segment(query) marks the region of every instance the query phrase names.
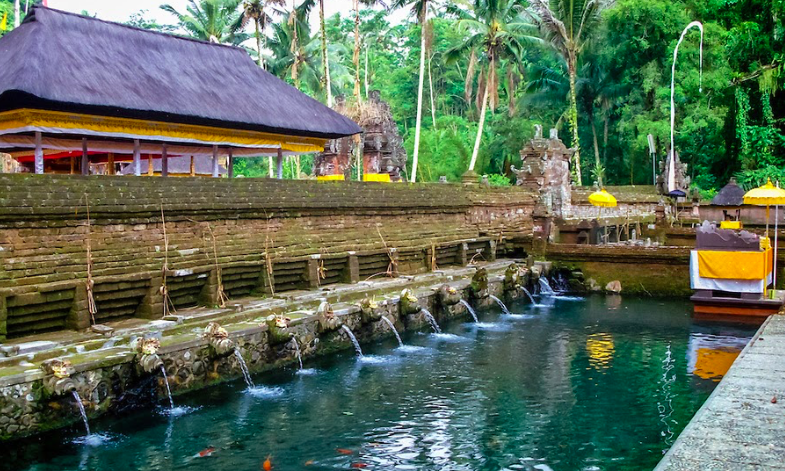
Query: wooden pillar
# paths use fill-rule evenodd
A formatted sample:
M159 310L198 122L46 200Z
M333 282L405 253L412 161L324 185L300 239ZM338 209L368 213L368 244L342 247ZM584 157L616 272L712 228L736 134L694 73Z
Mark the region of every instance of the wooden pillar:
M135 176L141 176L141 163L140 142L138 139L134 139L133 162L133 170Z
M195 175L195 160L193 155L191 155L190 158L190 162L189 173L191 177L194 177Z
M87 139L83 137L82 142L82 147L81 170L81 175L85 176L89 175L89 165L88 146Z
M70 158L70 173L71 175L75 174L76 161L76 157L72 155Z
M168 164L167 145L163 143L162 147L161 162L161 176L164 177L168 177Z
M219 175L218 149L217 145L216 144L213 146L212 163L212 177L216 179Z
M233 152L232 148L229 148L228 151L227 163L228 171L228 178L231 178L230 179L234 177L233 158Z
M278 148L277 151L277 160L276 158L277 166L277 178L282 180L283 176L283 153L282 148Z
M154 158L152 154L148 154L148 166L147 175L149 176L153 176L154 174Z
M107 168L107 174L110 175L115 175L115 168L114 153L108 153Z
M40 131L36 131L34 139L35 140L34 163L35 174L44 174L44 158L42 144L42 135Z

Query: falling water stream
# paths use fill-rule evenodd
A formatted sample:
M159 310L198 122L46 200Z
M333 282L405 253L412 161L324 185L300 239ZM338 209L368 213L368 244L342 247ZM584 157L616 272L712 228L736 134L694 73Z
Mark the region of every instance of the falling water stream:
M91 435L91 431L89 426L88 419L83 403L77 391L73 390L71 392L75 402L78 406L86 431L86 435L89 436Z
M495 301L499 306L502 310L503 314L510 315L511 313L505 304L497 297L493 295L489 295L489 298Z
M165 368L162 364L159 370L161 370L169 401L171 410L172 409L174 409L174 404L170 388L168 381L168 378L166 373Z
M299 369L303 371L303 364L301 352L299 345L299 343L296 338L293 338L295 349L296 354L299 364Z
M234 350L234 354L237 359L241 369L243 377L245 381L248 388L252 388L255 386L251 378L249 370L247 365L239 350L235 348Z
M403 342L400 336L393 323L387 318L383 316L381 318L389 327L394 334L398 342L400 347L404 346Z
M539 279L539 283L541 294L545 295L550 296L554 294L554 292L550 285L546 277L540 277Z
M357 339L349 327L345 325L342 325L341 328L346 332L350 339L354 347L356 352L359 357L363 357L363 353L360 345Z
M526 295L532 304L536 304L535 300L534 299L530 292L524 287L522 286L520 286L520 288Z
M474 321L474 322L478 322L478 318L475 311L472 307L466 300L462 299L461 298L460 303L464 306L465 306L471 315Z
M442 331L436 320L433 316L427 309L423 308L422 307L421 311L424 315L433 328L434 332L438 333L442 333Z

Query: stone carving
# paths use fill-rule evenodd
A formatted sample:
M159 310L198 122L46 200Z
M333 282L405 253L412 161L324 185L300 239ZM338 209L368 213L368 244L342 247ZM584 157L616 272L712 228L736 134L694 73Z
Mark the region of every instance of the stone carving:
M691 183L691 179L688 174L688 164L681 162L678 151L676 152L675 167L675 185L676 189L683 190L689 189ZM668 181L670 171L669 160L665 159L659 163L659 169L660 173L657 178L657 183L656 185L658 194L665 195L669 193L668 185Z
M322 301L316 312L319 333L327 332L336 330L341 327L342 323L340 319L335 315L332 306L326 301Z
M354 137L345 137L328 141L325 151L316 155L314 159L314 172L315 176L343 175L347 181L350 176L352 164L352 157L355 147ZM352 118L352 112L347 103L345 95L338 95L333 109L337 112Z
M489 294L488 289L488 274L486 268L478 268L473 277L469 288L473 297L479 299L488 297Z
M205 328L202 336L207 339L209 344L217 356L222 356L227 355L233 352L235 348L234 342L228 338L228 332L216 322L210 322Z
M44 388L49 394L57 396L63 396L70 393L76 389L76 385L70 377L73 371L72 364L67 360L53 359L42 362L41 367L47 375L44 379L43 384Z
M462 298L462 293L457 289L452 287L447 284L445 284L440 287L438 292L439 300L442 306L449 306L459 304Z
M410 289L405 289L401 292L400 299L400 310L402 314L407 315L415 314L421 311L421 307L418 299L413 293Z
M163 362L157 353L157 352L160 347L160 341L156 338L137 338L136 340L135 349L137 353L137 365L141 368L144 373L151 374L158 371L163 366Z
M535 124L535 137L528 142L520 152L522 162L520 168L510 167L516 175L516 185L538 192L548 212L558 217L570 211L562 206L569 206L571 195L569 162L576 149L567 148L559 138L556 129L551 129L549 139L544 139L542 133L542 126Z
M362 323L366 324L372 322L380 320L385 310L378 305L373 298L365 298L360 302L361 312L361 319Z
M521 287L525 286L528 272L527 267L519 266L515 263L511 263L504 272L504 291L519 291Z
M295 333L290 330L289 326L290 322L290 318L276 315L270 315L265 320L265 324L267 325L268 341L270 345L275 346L287 343L295 336Z

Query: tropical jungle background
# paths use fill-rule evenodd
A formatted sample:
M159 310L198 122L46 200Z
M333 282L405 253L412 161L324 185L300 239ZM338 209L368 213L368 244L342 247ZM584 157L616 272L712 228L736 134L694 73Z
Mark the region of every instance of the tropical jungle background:
M519 151L533 135L535 123L555 129L568 146L579 147L573 179L583 184L651 184L653 170L647 135L653 135L658 163L666 158L670 140L670 87L673 52L683 28L694 19L702 22L705 28L702 77L700 73L699 31L691 28L680 47L675 77L676 149L688 165L693 184L708 197L734 175L745 188L761 183L768 177L785 181L785 42L785 0L233 0L191 0L183 11L164 4L160 7L172 14L170 24L158 24L143 10L128 20L134 26L244 47L259 65L327 105L343 94L351 102L366 100L369 90L378 90L390 106L409 154L408 175L411 180L416 143L418 104L422 106L416 181L437 181L442 174L456 182L471 165L478 174L489 174L493 184L510 184L510 166L520 162ZM309 21L325 2L351 2L352 13ZM12 30L14 22L14 1L0 0L0 35ZM261 159L240 161L237 171L248 176L265 176L269 166ZM391 23L391 10L404 9L410 13L407 21ZM310 168L308 158L302 161L305 173ZM29 2L22 0L20 17Z

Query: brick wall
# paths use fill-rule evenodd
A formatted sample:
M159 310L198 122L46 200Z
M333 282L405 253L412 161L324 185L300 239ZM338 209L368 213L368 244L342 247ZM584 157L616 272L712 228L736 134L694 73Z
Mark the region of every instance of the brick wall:
M168 292L175 307L215 303L218 268L229 296L313 287L325 282L352 281L394 268L403 273L426 270L434 247L443 263L461 263L468 249L489 258L497 244L531 233L531 214L535 200L529 192L515 188L466 188L455 185L435 184L416 185L250 179L94 177L14 174L0 177L0 336L16 337L39 331L89 327L86 290L88 232L98 323L131 316L160 317L164 307L160 292L165 262ZM264 264L271 263L275 270L270 278ZM162 223L162 209L166 224L166 238Z

